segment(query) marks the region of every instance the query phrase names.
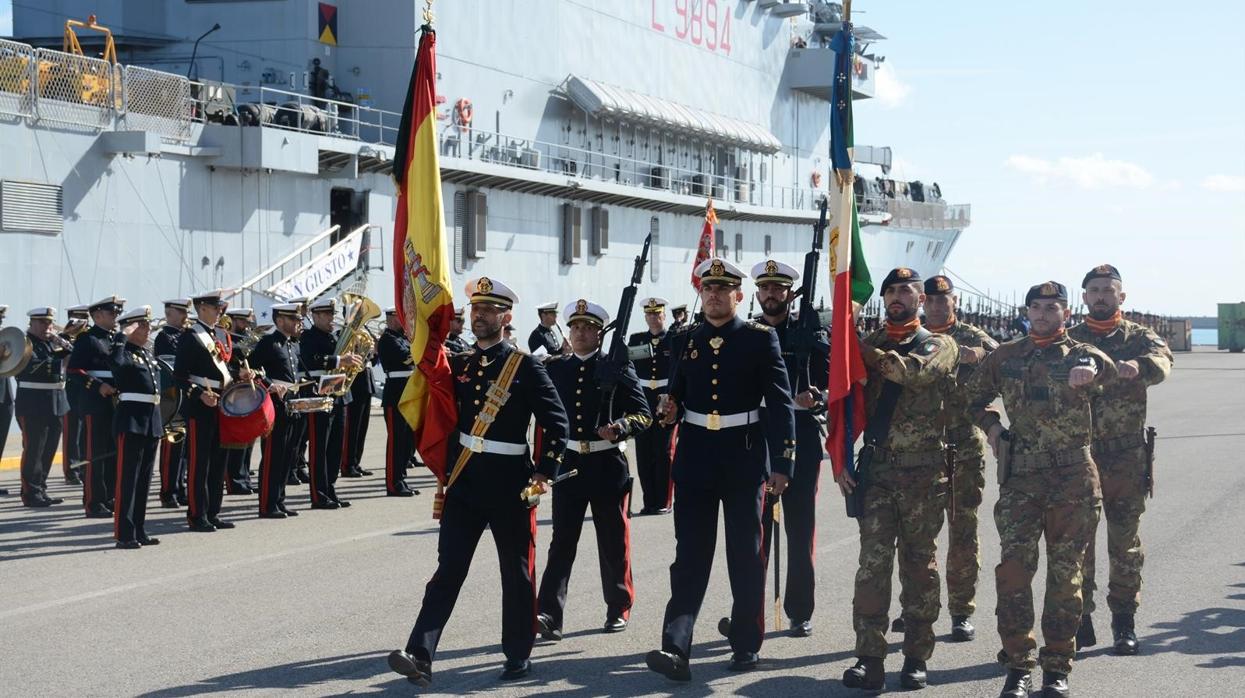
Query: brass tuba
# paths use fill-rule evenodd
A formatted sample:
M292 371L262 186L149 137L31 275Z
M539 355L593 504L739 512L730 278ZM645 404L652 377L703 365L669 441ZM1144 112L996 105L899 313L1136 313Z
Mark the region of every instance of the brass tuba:
M375 341L365 327L367 323L382 316L382 311L375 302L364 296L344 291L340 297L341 304L349 309L345 312L345 322L339 333L335 355L356 354L365 359L373 350ZM363 368L342 367L330 372L347 376L342 386L331 394L335 397L343 396L349 391L354 380Z

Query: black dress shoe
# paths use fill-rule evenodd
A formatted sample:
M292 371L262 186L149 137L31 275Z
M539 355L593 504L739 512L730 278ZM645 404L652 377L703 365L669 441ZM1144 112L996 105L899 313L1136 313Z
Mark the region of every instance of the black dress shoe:
M45 498L27 498L23 497L22 502L24 507L33 508L44 508L52 506L52 500Z
M67 485L75 486L79 486L83 484L81 479L77 474L72 474L65 477L63 482Z
M213 525L206 521L197 521L193 520L188 523L190 532L201 532L205 533L210 532L214 532L218 529Z
M790 635L793 637L810 637L813 631L812 625L810 620L799 620L801 621L792 620L790 624Z
M607 633L616 633L625 631L627 627L627 620L620 616L609 616L606 621L602 630Z
M361 469L358 471L361 475L366 476L371 476L373 475L373 471L368 470L364 469Z
M209 521L215 528L220 529L233 529L237 526L234 523L217 518L213 519L209 519Z
M180 506L188 506L188 498L184 495L176 495L176 503Z
M883 689L885 685L885 679L884 666L882 658L870 657L858 657L855 665L845 671L842 677L842 682L845 687L877 691Z
M691 673L687 659L675 653L661 650L652 650L646 654L646 663L649 669L657 673L661 674L674 681L686 682L691 680Z
M672 507L665 507L657 509L653 512L656 515L664 515L672 513Z
M503 681L509 681L518 680L526 677L532 672L532 666L529 659L513 660L508 659L504 664L499 678Z
M86 518L112 518L112 512L100 504L96 504L86 508Z
M314 503L311 505L311 509L316 510L332 510L339 509L340 505L334 501L330 500L319 503Z
M1113 654L1121 656L1129 656L1138 654L1139 646L1135 631L1134 614L1117 613L1113 615L1112 626L1114 643Z
M303 483L296 475L291 474L287 477L286 484L288 486L297 486Z
M309 473L306 468L302 468L295 471L294 479L297 479L300 484L306 484L310 482L310 478Z
M64 502L64 498L54 497L47 497L46 495L42 498L46 501L51 505L58 505Z
M259 518L264 519L283 519L287 518L287 514L279 510L275 511L267 512L262 512L259 514Z
M391 670L406 677L412 683L425 687L431 684L431 662L417 658L403 650L395 650L388 655L388 664Z
M144 546L154 546L160 544L160 540L157 538L143 535L137 539L139 543Z
M103 502L102 506L111 514L115 511L114 501Z
M281 506L279 510L283 513L288 517L295 517L299 515L299 511L289 509L283 506Z
M1043 684L1041 694L1042 698L1067 698L1072 695L1069 686L1067 674L1043 671Z
M161 507L168 509L175 509L179 506L177 502L174 498L168 497L161 497Z
M143 546L138 540L120 540L115 542L115 547L119 549L131 550L135 549L139 549Z
M1081 619L1081 623L1076 634L1076 644L1078 649L1092 646L1097 644L1096 635L1092 620L1091 614L1084 614Z
M732 626L730 617L721 617L717 625L717 629L720 635L729 640Z
M341 477L348 478L360 478L364 475L361 471L355 470L348 470L341 473Z
M411 497L416 495L415 491L407 489L405 490L400 490L387 492L386 495L392 497Z
M969 621L968 616L952 616L952 640L958 642L965 642L975 640L975 628Z
M351 506L351 502L347 500L337 499L333 501L335 501L339 508L348 508Z
M900 683L903 688L908 689L922 689L926 687L927 681L926 662L910 657L905 657L904 663L900 675Z
M906 632L905 627L906 629L905 622L902 616L895 618L892 622L890 630L896 633L902 633Z
M754 652L734 652L728 666L728 670L737 672L752 671L757 668L759 660L758 654Z
M654 514L656 510L650 507L642 507L636 515L641 516L645 516Z
M256 494L256 490L249 488L236 488L228 492L229 495L252 495Z
M556 626L551 615L544 613L538 613L537 618L537 631L541 638L548 641L556 642L562 639L562 630Z
M1009 669L1005 683L999 698L1028 698L1030 693L1031 685L1032 681L1030 672L1025 669Z

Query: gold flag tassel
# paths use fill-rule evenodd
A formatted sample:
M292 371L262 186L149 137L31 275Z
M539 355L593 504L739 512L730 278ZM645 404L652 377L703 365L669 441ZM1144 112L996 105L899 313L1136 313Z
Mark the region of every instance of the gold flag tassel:
M432 504L432 516L434 520L440 520L442 517L445 499L445 485L438 479L437 487Z

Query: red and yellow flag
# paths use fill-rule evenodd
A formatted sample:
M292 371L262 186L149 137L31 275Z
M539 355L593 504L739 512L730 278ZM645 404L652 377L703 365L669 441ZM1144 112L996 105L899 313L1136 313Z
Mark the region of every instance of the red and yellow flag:
M456 427L457 416L452 375L443 344L454 312L437 149L435 78L435 32L427 25L422 30L398 135L393 172L398 191L394 244L396 306L400 320L411 338L411 354L415 369L402 394L398 409L414 431L416 445L425 464L444 483L447 469L447 444Z
M691 281L694 288L698 291L700 290L700 280L695 273L696 268L704 261L713 257L715 253L715 227L719 222L713 206L712 197L707 200L704 222L692 268Z

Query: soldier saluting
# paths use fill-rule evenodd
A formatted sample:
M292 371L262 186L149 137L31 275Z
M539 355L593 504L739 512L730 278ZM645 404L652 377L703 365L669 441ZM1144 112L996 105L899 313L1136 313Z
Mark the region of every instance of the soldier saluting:
M117 488L115 500L114 534L117 549L133 549L160 544L159 539L146 535L145 520L151 477L159 442L164 433L160 409L160 369L153 354L146 348L152 316L150 306L140 306L119 317L121 331L115 335L110 360L118 393L115 421L113 427L117 440L118 462Z
M1116 364L1120 379L1103 386L1103 392L1093 400L1094 439L1091 451L1100 476L1107 531L1110 573L1107 601L1112 614L1113 652L1118 655L1132 655L1139 651L1133 620L1140 601L1142 563L1144 555L1139 535L1140 518L1145 509L1146 492L1153 489L1153 441L1145 428L1147 387L1163 382L1170 372L1174 358L1165 341L1147 327L1121 318L1120 304L1126 299L1119 270L1105 263L1088 272L1083 281L1085 302L1089 305L1089 318L1067 331L1072 339L1090 344L1105 352ZM1095 588L1095 536L1091 536L1085 556L1083 594L1084 608L1077 642L1078 648L1095 644L1092 617Z
M1039 663L1043 669L1043 696L1070 696L1068 679L1076 649L1075 636L1082 612L1082 562L1099 515L1101 495L1098 472L1090 452L1094 426L1091 407L1092 389L1115 379L1117 369L1111 359L1094 347L1068 339L1064 328L1069 315L1066 287L1050 280L1028 289L1025 300L1031 327L1028 335L1004 344L984 358L968 385L968 400L998 462L999 497L994 515L1001 541L1001 561L996 569L998 631L1004 647L998 656L1009 670L1001 698L1028 697L1032 669ZM1037 570L1039 539L1046 538L1046 593L1041 623L1045 643L1036 659L1031 581ZM1000 394L1011 425L1005 430L997 412L986 408Z
M472 353L453 356L450 362L455 381L458 435L450 440L447 463L451 463L438 541L438 566L426 588L420 612L405 648L389 654L389 668L421 686L430 683L432 662L480 538L486 528L491 531L498 554L502 578L502 644L506 660L501 680L521 679L531 672L530 654L534 643L535 598L534 559L536 512L519 496L529 482L543 483L556 476L566 447L568 420L556 390L540 360L520 352L502 338L502 328L512 320L511 311L519 296L499 280L482 277L469 281L466 288L471 305L471 321L476 343ZM533 415L544 436L533 467L533 458L525 436Z
M779 496L786 490L794 469L795 435L793 404L777 335L771 327L739 318L736 311L743 297L740 287L746 273L719 257L703 261L694 272L701 282L700 296L706 322L690 330L659 414L665 423L682 422L672 471L676 487L674 510L676 556L671 568L671 597L665 612L661 649L646 654L647 667L676 681L690 681L689 659L694 626L707 588L714 555L720 505L724 514L728 565L733 597L730 638L733 653L730 670L755 670L763 637L766 559L762 547L762 508L766 491ZM764 423L759 409L763 398L767 405Z
M54 336L51 328L55 315L55 307L40 307L28 310L29 324L26 337L31 346L31 360L17 376L16 413L22 432L23 449L21 459L21 496L25 507L45 507L62 503L62 499L48 497L46 482L60 440L63 416L68 412L69 406L65 391L64 360L70 353L68 342Z

